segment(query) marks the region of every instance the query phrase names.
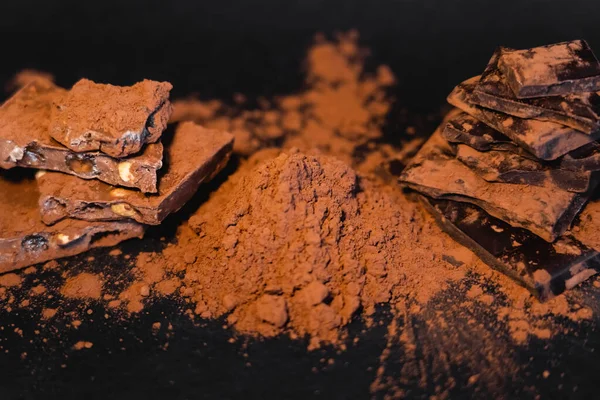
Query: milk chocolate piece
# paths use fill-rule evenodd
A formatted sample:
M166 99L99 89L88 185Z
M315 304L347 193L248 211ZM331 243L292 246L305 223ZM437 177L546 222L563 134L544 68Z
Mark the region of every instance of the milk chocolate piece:
M69 175L57 173L48 173L37 178L41 194L40 207L43 220L48 225L69 217L93 221L118 220L130 218L142 223L155 225L160 223L167 215L180 209L196 192L200 184L210 179L226 165L232 150L233 136L223 131L205 129L191 122L184 122L179 125L172 138L172 142L166 145L166 163L164 175L159 176L158 194L144 194L136 191L113 187L98 181L91 181L84 183Z
M83 78L75 84L68 92L56 97L51 117L50 136L68 148L76 152L98 151L119 158L138 153L144 144L157 142L165 129L172 111L169 99L169 93L172 88L170 83L145 80L129 87L121 87L108 84L99 84Z
M19 91L0 107L0 168L9 169L16 166L59 171L87 179L95 178L111 184L140 189L145 192L156 192L157 171L162 167L162 158L163 148L161 143L147 145L141 154L124 159L116 159L99 152L77 153L66 148L53 140L48 133L49 118L53 100L65 91L48 81L36 80Z
M493 55L473 92L472 100L474 104L521 118L532 118L562 124L592 135L596 139L600 134L600 92L590 92L557 96L526 99L517 99L508 85L504 76L498 68L498 60L504 52L511 50L500 47Z
M142 225L131 221L89 223L91 222L68 219L50 227L42 223L38 207L39 194L35 180L31 177L22 177L22 171L13 171L0 171L0 273L21 268L30 265L54 259L75 255L96 247L112 246L124 240L136 237L141 238L144 230Z
M583 92L595 92L600 90L600 64L587 43L582 40L570 41L523 50L506 50L499 59L498 67L507 78L508 83L517 98L525 98L562 95Z
M505 221L513 226L527 229L549 242L553 241L567 230L576 215L586 202L589 197L588 193L583 194L573 193L560 189L550 180L546 181L547 184L543 187L502 183L489 183L454 157L450 145L441 137L439 128L404 170L399 179L406 186L434 198L455 200L472 203L482 208L491 215ZM589 187L591 192L596 185L594 180Z
M548 181L560 189L575 192L588 192L591 180L591 171L580 171L564 170L556 166L550 165L506 151L496 151L480 152L464 144L456 145L456 158L477 173L481 177L489 182L499 182L530 185L543 187L548 186Z
M470 249L491 267L505 274L529 290L542 301L544 301L556 296L586 280L600 271L600 253L582 243L570 234L564 236L554 243L548 243L525 229L516 228L487 214L484 210L468 203L443 200L436 200L419 196L422 202L435 218L441 228L457 241Z
M491 110L473 104L472 93L479 81L479 77L474 77L458 85L447 98L448 102L457 107L505 135L516 143L536 156L544 160L553 160L569 152L594 141L593 137L569 127L551 122L520 118Z

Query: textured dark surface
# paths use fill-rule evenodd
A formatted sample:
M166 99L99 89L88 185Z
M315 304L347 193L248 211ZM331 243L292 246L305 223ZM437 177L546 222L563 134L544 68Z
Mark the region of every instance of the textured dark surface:
M16 71L29 66L54 72L60 85L69 86L81 77L124 85L143 78L172 81L174 96L195 92L228 100L234 92L268 96L300 89L302 81L301 61L315 31L359 28L363 44L372 48L372 64L388 63L399 77L398 99L410 112L392 117L386 131L393 142L407 125L420 126L419 134L429 135L438 121L420 125L426 114L444 106L445 97L457 83L482 71L497 44L520 48L585 37L593 48L600 49L600 32L597 28L598 2L590 0L530 1L510 0L499 3L472 0L448 1L329 1L311 0L299 2L229 0L218 2L176 0L171 2L133 0L93 2L25 0L0 2L0 31L3 41L0 81L4 82ZM391 345L391 355L383 364L379 359L386 344L385 334L391 317L383 308L377 315L382 324L364 332L360 322L353 323L350 336L362 339L340 354L329 348L307 353L306 342L282 338L263 340L239 338L233 344L227 342L235 334L217 321L195 328L171 301L159 302L128 322L103 321L104 308L92 305L93 315L84 318L79 330L67 329L58 321L47 328L66 331L61 337L45 343L32 332L40 311L29 314L0 311L3 326L14 324L24 330L22 337L8 329L0 332L4 353L0 353L0 399L78 398L125 399L329 398L368 398L378 366L385 365L384 377L399 381L404 366L421 362L422 374L397 383L412 397L426 397L450 379L457 381L450 398L533 398L537 392L544 398L590 398L598 394L597 353L600 349L600 336L595 330L598 321L586 322L569 335L560 335L549 341L533 339L528 346L513 346L505 329L488 332L509 349L506 356L523 367L517 376L508 378L500 372L494 389L468 383L471 374L493 374L479 351L485 341L463 317L453 315L446 305L465 298L464 288L452 287L440 295L419 316L399 319L399 328L409 330L416 339L418 359L408 357L401 343ZM161 247L160 236L172 237L178 217L172 216L162 227L151 230L145 240L128 242L123 247L125 255ZM433 374L435 362L458 349L443 343L450 333L459 331L465 339L458 347L467 357L440 373ZM90 266L85 256L72 258L63 268L98 270L110 260L105 251L94 251L97 262ZM600 295L590 283L578 289L596 310ZM486 326L491 320L486 306L479 303L470 316ZM449 324L446 330L429 329L424 322L436 320L442 315ZM93 349L74 352L70 346L79 339L93 341ZM153 336L151 326L156 321L163 322L160 333ZM166 339L165 325L173 323L173 337ZM64 303L65 310L81 310L77 303ZM189 208L200 203L207 192L203 190ZM374 396L379 399L391 391L383 389ZM541 376L544 370L552 371L547 380ZM111 262L116 275L120 265ZM321 360L336 359L332 366ZM421 377L425 388L417 384Z

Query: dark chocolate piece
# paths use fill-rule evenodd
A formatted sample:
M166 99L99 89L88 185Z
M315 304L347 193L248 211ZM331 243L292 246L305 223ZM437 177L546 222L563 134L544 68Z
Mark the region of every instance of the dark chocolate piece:
M537 158L513 142L501 133L463 112L460 112L449 119L442 132L442 136L449 142L453 144L465 144L479 151L504 151L511 152L532 160L538 160ZM559 165L560 169L575 171L600 171L600 142L594 141L571 152L551 163L553 165Z
M196 192L201 183L210 179L226 165L232 150L233 136L223 131L205 129L191 122L184 122L178 126L171 143L166 146L167 162L164 175L159 177L158 194L144 194L137 191L118 188L96 181L82 182L72 176L56 173L48 173L37 178L41 194L40 205L43 221L49 225L68 217L94 221L130 218L142 223L155 225L160 223L167 215L180 209Z
M588 192L591 180L591 171L579 171L565 170L528 158L506 151L494 151L480 152L464 144L456 145L456 157L488 182L499 182L530 185L543 187L548 185L548 181L560 189L575 192Z
M506 50L499 59L498 66L507 79L509 85L517 98L526 98L562 95L583 92L595 92L600 90L600 64L587 43L582 40L558 43L524 50Z
M499 48L493 55L473 92L472 100L474 104L521 118L532 118L562 124L592 135L596 139L600 134L600 92L590 92L575 94L526 99L517 99L508 85L504 76L498 68L498 60L503 52L510 51L509 49Z
M146 80L129 87L121 87L108 84L98 84L83 78L75 84L72 89L55 98L55 105L52 110L49 132L51 137L75 152L98 151L119 158L138 153L146 143L154 143L158 141L168 122L172 109L169 99L169 93L172 87L171 83Z
M447 98L448 102L500 132L537 157L544 160L553 160L569 152L594 141L593 137L569 127L551 122L531 119L524 119L484 108L473 104L472 93L479 81L479 77L474 77L458 85Z
M436 131L404 170L399 179L401 183L415 190L434 198L447 199L472 203L482 208L492 215L507 222L513 226L527 229L550 242L563 234L571 224L574 218L589 198L589 194L579 194L561 190L549 179L544 187L501 183L489 183L454 157L450 145L441 137L439 127ZM594 180L590 186L590 192L597 185Z
M0 273L21 268L30 265L54 259L75 255L96 247L112 246L124 240L136 237L142 238L144 230L143 225L130 221L89 223L91 222L68 219L50 227L42 223L38 207L39 194L35 180L31 177L22 177L21 171L13 171L0 171Z
M548 243L525 229L516 228L487 214L484 210L467 203L444 200L436 200L419 196L426 208L431 212L442 229L457 241L470 249L491 267L505 274L529 290L543 302L570 289L594 275L600 270L600 253L579 241L571 235L566 235L554 243Z
M479 151L487 151L491 150L502 151L508 151L535 159L537 158L517 145L504 135L473 117L468 114L461 111L448 121L443 130L442 135L448 142L456 144L463 143Z
M147 145L141 154L124 159L116 159L99 152L77 153L64 147L49 137L48 130L50 112L54 98L65 91L48 81L36 80L19 91L0 107L0 168L9 169L17 166L58 171L74 175L86 179L98 179L111 184L140 189L145 192L156 192L157 171L162 167L162 158L163 148L161 143Z

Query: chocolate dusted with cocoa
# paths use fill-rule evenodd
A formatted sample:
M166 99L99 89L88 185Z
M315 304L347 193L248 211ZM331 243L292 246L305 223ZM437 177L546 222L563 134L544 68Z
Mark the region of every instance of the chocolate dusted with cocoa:
M520 118L495 111L475 105L472 100L472 94L481 77L477 76L469 79L458 85L450 94L447 99L449 103L460 109L500 132L537 157L544 160L554 160L567 153L594 141L594 137L569 127L551 122Z
M39 204L43 221L50 225L67 217L93 221L101 221L131 219L145 224L158 225L168 215L180 209L196 192L201 183L209 180L227 164L233 147L233 135L223 131L206 129L191 122L179 123L170 143L166 144L166 164L163 175L159 177L158 194L144 194L137 191L119 188L97 181L82 182L76 178L69 175L49 172L38 177L38 183L41 194Z
M541 161L539 159L516 144L504 135L466 113L461 112L449 118L447 123L442 131L443 138L453 145L462 144L468 145L476 150L484 152L489 151L500 151L511 152L525 158L537 161ZM595 141L574 150L558 159L549 163L541 162L563 170L578 171L600 171L600 143Z
M517 145L506 136L466 113L461 111L448 120L441 133L443 138L450 143L456 144L463 143L479 151L488 151L492 150L501 151L509 151L526 157L535 158L533 155Z
M504 52L512 49L499 48L494 53L473 92L472 100L474 104L521 118L530 118L562 124L573 128L591 135L596 139L600 134L600 92L588 92L558 96L554 96L526 99L520 99L515 96L498 67L498 60Z
M588 192L593 174L589 171L562 170L559 165L549 165L530 158L526 158L514 153L505 151L494 151L480 152L464 144L458 144L456 148L456 158L471 169L488 182L499 182L528 185L543 187L547 186L549 181L553 185L563 190L582 193Z
M62 93L54 99L55 104L52 110L49 132L51 137L65 146L76 152L98 151L118 158L128 156L139 152L145 143L156 143L165 129L172 111L169 94L172 87L171 83L146 80L127 87L116 86L108 84L99 84L86 79L81 79L68 91Z
M445 200L436 200L419 195L421 202L434 217L440 227L458 242L469 248L491 267L505 274L529 290L543 302L576 286L600 271L600 252L584 244L571 234L567 234L554 243L548 243L525 229L516 228L488 214L480 208L468 203Z
M2 273L46 261L75 255L96 247L112 246L131 238L142 238L144 231L143 226L132 221L104 222L93 223L69 219L63 221L51 227L47 226L42 222L38 207L39 194L35 180L31 175L23 177L23 170L0 171L0 273Z
M482 208L491 215L505 221L513 226L527 229L550 243L564 233L569 227L577 214L588 200L589 194L596 186L596 182L592 181L589 192L584 194L575 193L560 189L551 181L547 179L545 187L504 183L491 183L486 181L475 172L454 157L451 147L441 136L439 128L404 170L399 179L402 184L412 189L434 198L469 202Z
M508 83L517 98L526 98L562 95L583 92L595 92L600 90L600 64L588 44L582 40L569 41L522 50L506 50L499 59L498 67L507 78Z
M51 109L53 100L65 91L49 81L35 80L15 94L0 107L0 168L7 169L21 167L58 171L77 176L84 179L98 179L114 185L136 188L151 193L156 192L157 172L162 166L163 148L161 142L147 145L140 154L124 159L117 159L98 152L76 153L66 148L52 139L48 133Z

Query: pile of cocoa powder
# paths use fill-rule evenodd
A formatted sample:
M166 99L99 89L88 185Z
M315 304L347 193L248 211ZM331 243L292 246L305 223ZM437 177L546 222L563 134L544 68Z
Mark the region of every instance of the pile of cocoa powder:
M524 344L533 337L544 340L571 329L572 324L592 319L594 313L581 294L575 290L541 305L528 291L482 263L473 253L450 239L420 207L405 196L388 170L390 160L406 161L423 141L418 137L411 139L413 128L407 128L409 141L397 148L380 142L385 119L394 101L386 94L395 81L389 67L381 66L372 73L364 69L365 50L358 47L358 35L353 31L328 42L320 35L308 52L305 89L297 93L260 103L260 109L244 110L244 96L237 95L238 110L217 101L183 100L175 102L174 120L193 119L207 126L230 130L236 137L235 150L241 159L237 168L180 227L161 252L142 252L125 267L129 280L116 292L103 284L116 278L92 271L72 276L64 271L60 295L73 301L104 303L105 307L125 315L143 312L147 304L165 297L178 301L181 311L195 320L222 318L240 334L267 336L286 334L294 338L308 338L312 349L328 343L344 349L348 322L361 318L369 326L378 307L388 307L394 317L388 329L388 348L380 355L381 366L372 390L398 390L397 383L386 378L386 368L393 364L389 349L399 343L433 357L443 353L449 364L440 366L441 371L453 362L470 362L472 369L492 367L496 374L472 378L493 387L519 367L508 355L513 344ZM15 304L14 294L23 273L0 275L0 300L14 308L29 306ZM471 349L456 321L466 321L468 334L483 338L485 348ZM413 362L403 365L403 377L421 376L423 367L415 351ZM474 308L484 308L489 324L470 323ZM46 289L42 281L30 297L44 304ZM44 319L56 318L57 308L42 306ZM440 394L452 388L455 383L448 381L438 387ZM469 358L463 354L476 351L482 358ZM55 270L59 264L50 261L46 268ZM84 340L76 348L90 348ZM360 157L356 156L358 148L367 151ZM119 249L110 253L120 258Z

